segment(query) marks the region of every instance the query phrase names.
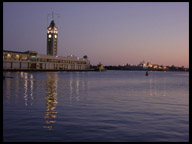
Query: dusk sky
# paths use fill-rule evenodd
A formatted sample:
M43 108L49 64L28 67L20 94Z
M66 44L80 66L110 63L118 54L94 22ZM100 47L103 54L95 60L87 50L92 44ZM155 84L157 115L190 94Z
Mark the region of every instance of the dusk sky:
M46 30L51 21L51 16L46 16L54 11L54 20L58 29L58 56L67 56L72 54L78 57L82 57L87 55L92 65L96 65L100 62L104 65L113 65L138 64L144 60L153 64L165 65L171 65L189 67L189 2L104 2L40 2L3 2L3 50L22 51L34 50L41 54L46 54L47 46Z

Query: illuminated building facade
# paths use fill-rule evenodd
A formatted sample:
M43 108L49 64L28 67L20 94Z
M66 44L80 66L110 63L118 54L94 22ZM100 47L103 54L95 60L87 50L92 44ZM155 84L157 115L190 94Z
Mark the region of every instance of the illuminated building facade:
M90 68L90 62L87 57L80 58L73 55L65 57L61 56L57 56L58 30L53 20L52 20L48 28L47 29L47 55L41 54L39 54L35 51L28 51L24 52L12 51L3 50L3 70L89 70Z
M83 58L79 58L75 56L69 56L65 57L59 56L51 56L47 55L39 54L35 51L18 52L14 51L5 51L4 49L3 54L3 70L89 70L90 66L90 61L87 59Z
M48 28L47 29L47 55L56 56L57 56L57 50L58 36L58 29L55 24L54 21L55 20L52 20Z

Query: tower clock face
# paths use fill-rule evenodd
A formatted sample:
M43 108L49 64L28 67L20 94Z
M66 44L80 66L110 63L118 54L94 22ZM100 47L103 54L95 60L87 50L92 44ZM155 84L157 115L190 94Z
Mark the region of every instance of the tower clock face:
M48 36L50 39L52 37L50 33Z
M57 38L57 35L55 35L55 38Z

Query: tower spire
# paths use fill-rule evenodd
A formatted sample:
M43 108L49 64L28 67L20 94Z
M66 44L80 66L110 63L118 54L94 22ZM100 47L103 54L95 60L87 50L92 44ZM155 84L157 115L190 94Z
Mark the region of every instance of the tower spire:
M47 15L47 26L49 26L48 22L51 18L51 22L52 20L54 23L55 19L55 15L56 15L56 19L58 20L60 17L60 15L56 13L53 12L55 11L53 11ZM58 19L57 18L58 15Z
M54 20L54 12L52 10L52 20Z
M47 28L47 55L57 56L57 45L58 33L58 29L55 24L54 19L54 14L52 11L52 19L50 24Z

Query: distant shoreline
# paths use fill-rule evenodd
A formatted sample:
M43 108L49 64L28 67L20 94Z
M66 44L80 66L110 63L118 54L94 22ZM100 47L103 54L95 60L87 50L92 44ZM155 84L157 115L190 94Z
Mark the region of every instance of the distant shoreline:
M8 69L10 70L3 70L3 72L99 72L96 70L26 70L22 69L24 70ZM118 71L148 71L150 72L155 71L170 72L189 72L189 70L183 71L185 70L135 70L137 69L133 70L135 69L130 70L122 69L106 69L106 71L113 71L111 70Z

